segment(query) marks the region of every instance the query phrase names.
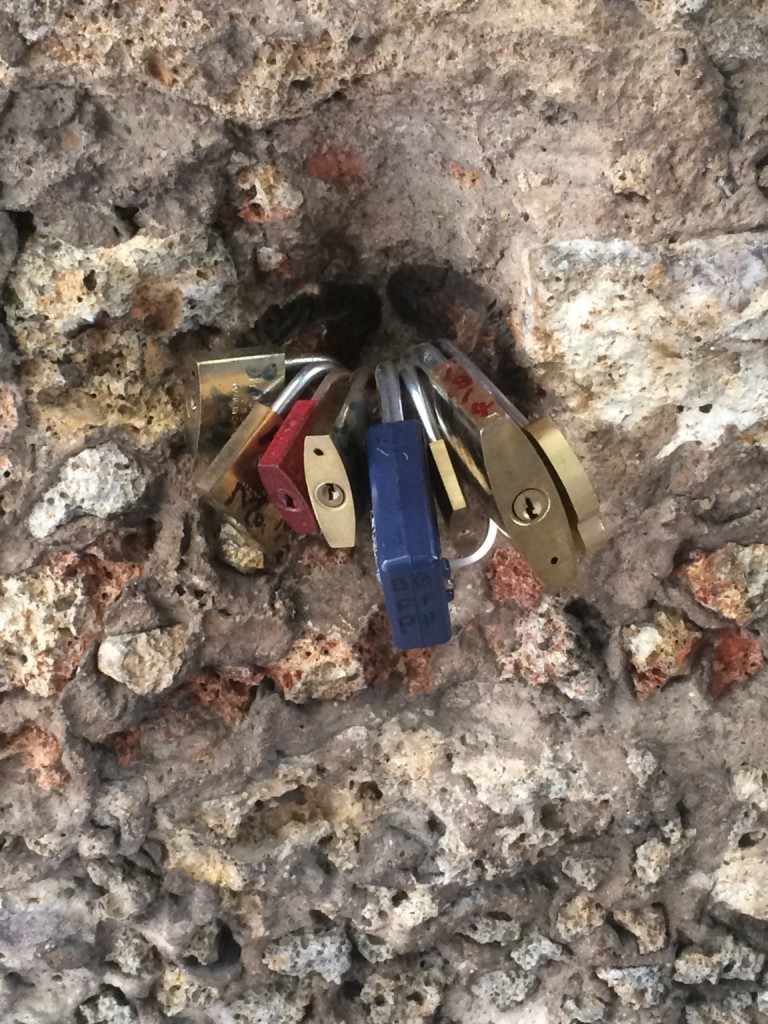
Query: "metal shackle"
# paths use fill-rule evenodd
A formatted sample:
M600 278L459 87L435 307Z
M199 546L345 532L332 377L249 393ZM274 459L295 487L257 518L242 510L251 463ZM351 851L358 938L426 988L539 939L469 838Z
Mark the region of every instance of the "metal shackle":
M273 412L282 415L312 382L338 368L339 364L335 360L323 359L302 368L274 401L272 407Z
M409 363L405 363L400 366L400 376L418 417L422 424L430 444L439 441L442 435L438 419L426 388L415 366Z
M375 381L379 397L380 409L380 415L382 423L396 422L404 420L404 414L400 381L400 376L396 367L392 361L385 361L378 364L375 371Z
M297 370L314 366L325 365L329 364L343 370L343 365L331 356L315 355L307 355L305 356L296 356L286 357L285 362L286 369Z
M438 350L443 353L443 361L446 357L459 363L478 384L491 395L512 421L522 428L528 424L527 418L493 382L461 349L452 342L446 339L441 339L437 341Z

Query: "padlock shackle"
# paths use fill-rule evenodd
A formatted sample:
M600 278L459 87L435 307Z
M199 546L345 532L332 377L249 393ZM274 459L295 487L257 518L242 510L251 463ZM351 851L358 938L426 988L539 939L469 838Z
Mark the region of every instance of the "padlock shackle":
M309 355L305 356L298 356L286 357L285 362L286 370L299 370L308 367L320 365L329 365L335 368L344 369L342 364L332 357L320 355Z
M375 380L379 398L381 423L398 422L404 420L404 414L400 381L400 376L396 367L392 361L384 361L377 365L375 371Z
M282 415L310 384L337 368L338 364L329 358L302 368L275 400L272 406L273 412Z
M399 367L400 376L418 417L422 424L430 444L439 441L442 435L436 414L416 367L408 363L404 363Z
M511 401L471 359L457 346L447 339L439 339L437 343L438 351L444 353L443 359L447 356L460 364L474 379L479 385L491 395L512 421L521 427L525 427L529 422L523 414Z

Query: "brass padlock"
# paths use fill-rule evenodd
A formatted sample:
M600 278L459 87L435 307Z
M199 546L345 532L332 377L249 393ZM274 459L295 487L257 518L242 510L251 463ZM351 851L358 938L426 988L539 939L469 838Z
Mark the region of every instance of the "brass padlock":
M257 402L268 404L276 397L285 385L286 376L307 366L323 364L328 357L308 356L286 358L283 353L266 353L250 349L242 349L217 355L203 354L189 357L185 383L185 418L188 443L193 455L212 456L224 445Z
M430 467L435 500L457 554L466 555L478 548L487 530L487 521L479 522L478 517L469 506L445 439L442 434L430 397L414 365L408 363L401 365L399 372L411 405L422 425L430 454Z
M493 497L487 508L547 587L558 588L574 582L582 555L602 544L604 535L594 492L578 459L555 425L547 419L531 424L506 396L453 343L440 341L440 350L427 344L416 347L415 362L426 371L438 399L450 436L458 435L473 461L481 468L488 486L479 488L481 495Z
M368 397L372 374L364 367L353 374L341 409L325 408L312 425L313 433L304 439L304 470L307 487L313 510L323 536L331 548L350 548L355 546L358 519L364 510L366 490L365 433L370 421L371 406Z
M314 381L338 367L338 362L324 358L302 368L270 406L260 402L255 404L247 416L211 463L198 474L195 483L201 496L258 545L267 554L278 554L287 546L292 532L276 508L270 504L264 492L258 472L259 460L294 400Z
M209 355L191 357L186 384L185 407L186 427L189 447L194 454L219 450L231 436L256 402L269 403L285 385L286 361L284 353L267 353L243 350L215 356Z

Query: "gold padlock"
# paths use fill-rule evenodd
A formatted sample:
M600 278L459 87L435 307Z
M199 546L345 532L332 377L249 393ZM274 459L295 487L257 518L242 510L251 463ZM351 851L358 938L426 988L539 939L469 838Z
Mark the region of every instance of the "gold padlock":
M354 547L358 520L363 511L365 488L365 432L370 420L368 389L373 375L364 367L353 374L341 408L328 407L319 414L312 427L313 433L304 439L304 471L311 504L320 529L329 546L336 549Z
M284 353L266 353L250 349L241 349L214 356L206 354L189 357L185 383L185 416L188 444L193 454L210 457L220 450L257 401L268 405L276 397L285 385L286 376L310 365L320 365L327 361L327 357L309 356L285 357Z
M559 588L574 581L582 554L603 542L596 497L580 463L552 421L529 422L510 400L452 342L439 342L441 351L430 345L417 346L415 361L428 373L450 434L459 435L472 460L480 466L489 488L478 488L485 497L493 496L488 510L548 588Z
M400 376L411 404L424 429L431 458L431 474L435 499L457 553L464 557L479 547L487 529L487 522L481 522L470 507L455 469L447 443L440 431L440 427L428 394L421 381L419 373L413 365L405 363L400 368Z
M283 414L307 386L339 365L334 360L314 360L301 370L270 406L260 402L255 404L244 420L211 463L198 474L195 483L197 490L206 501L224 515L231 524L243 532L267 554L278 555L289 543L291 530L277 509L269 503L262 486L258 471L258 462L283 419Z
M249 350L242 350L217 356L205 355L191 357L185 388L185 414L188 443L193 454L217 451L225 444L256 402L269 403L285 385L286 361L284 353L266 353Z

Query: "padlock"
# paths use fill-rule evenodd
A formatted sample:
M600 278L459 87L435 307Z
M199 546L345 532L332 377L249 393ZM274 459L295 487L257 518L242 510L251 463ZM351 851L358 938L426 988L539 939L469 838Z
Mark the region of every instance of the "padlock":
M312 535L319 530L308 492L304 468L304 441L319 416L328 412L335 420L349 392L350 373L344 369L328 373L311 398L299 399L294 403L259 461L259 474L266 494L292 529L298 533Z
M367 442L375 556L395 645L403 649L427 647L449 642L451 636L449 602L452 597L449 562L441 556L433 498L430 488L423 431L420 422L404 419L399 376L393 363L380 363L375 373L382 423L368 427Z
M440 341L440 350L428 345L417 346L413 359L426 371L439 400L441 412L447 422L449 434L460 437L472 460L481 466L488 485L480 491L493 497L488 509L546 586L554 589L570 584L576 577L580 557L598 541L602 530L595 495L582 468L566 441L551 421L538 421L531 425L516 406L453 343Z
M287 546L290 536L287 524L278 511L269 502L263 490L258 472L258 461L283 419L283 415L310 384L339 366L335 361L324 359L301 369L270 406L258 402L211 463L197 475L196 487L203 498L226 517L232 524L244 532L268 554L277 554Z
M206 452L220 449L247 415L255 402L269 403L284 385L286 373L286 361L283 353L266 353L249 350L240 351L215 356L207 355L190 357L185 389L185 419L189 447L195 455L201 447Z
M411 405L422 425L429 449L432 486L437 506L445 522L449 534L458 555L467 555L479 546L487 528L487 522L480 521L468 504L465 493L456 471L447 443L441 432L428 389L424 387L419 371L411 364L405 363L400 366L400 375Z
M370 404L368 400L368 386L372 376L370 370L363 368L353 373L343 406L334 418L329 409L319 415L304 442L304 473L310 501L321 532L330 548L350 548L355 546L358 519L364 510L366 501L365 434L370 418Z
M324 362L328 357L306 356L286 358L283 353L266 353L253 350L240 349L232 352L215 356L208 354L193 356L188 359L185 377L185 423L189 447L194 455L212 456L225 444L256 402L269 405L285 385L286 376L307 366Z

